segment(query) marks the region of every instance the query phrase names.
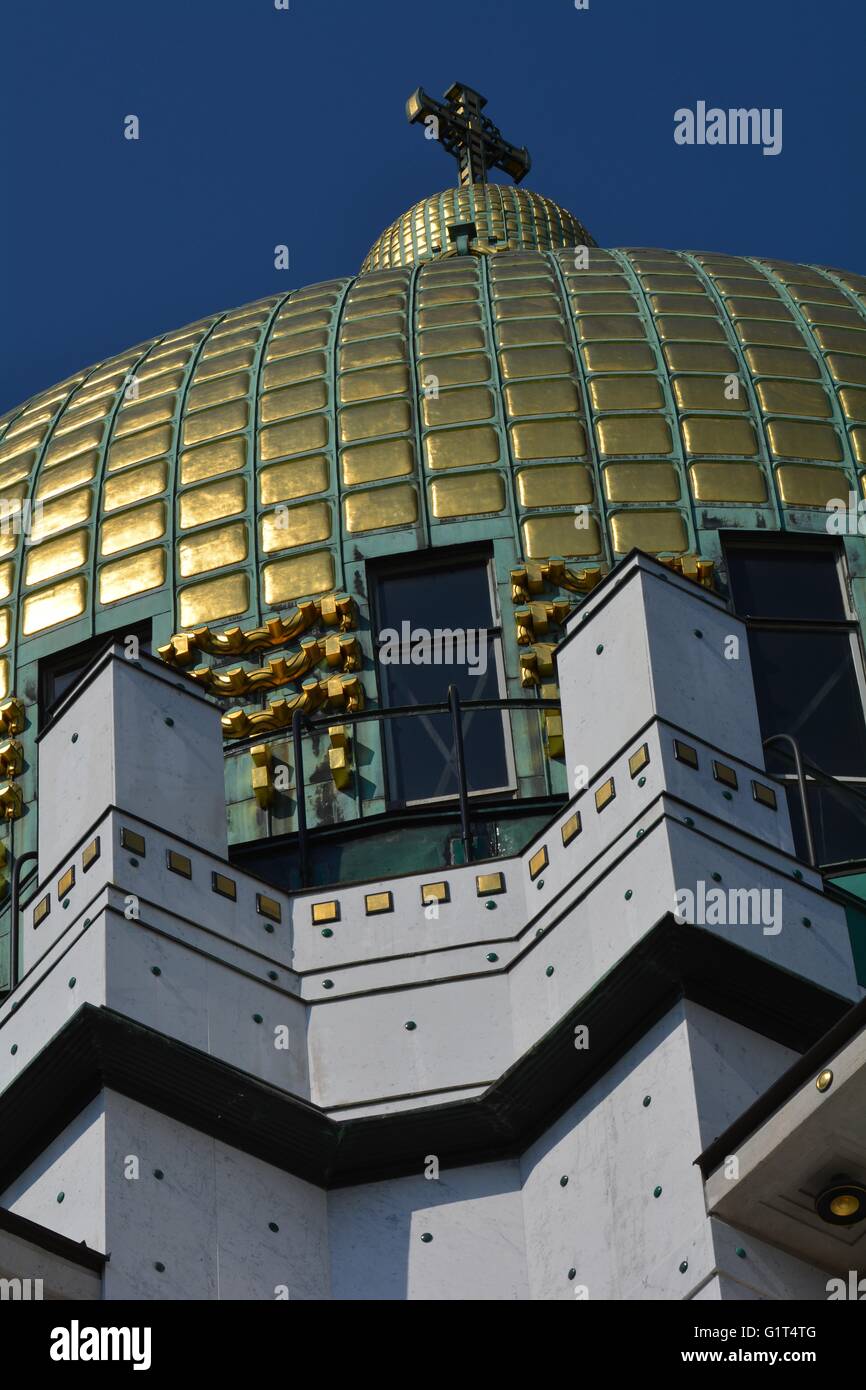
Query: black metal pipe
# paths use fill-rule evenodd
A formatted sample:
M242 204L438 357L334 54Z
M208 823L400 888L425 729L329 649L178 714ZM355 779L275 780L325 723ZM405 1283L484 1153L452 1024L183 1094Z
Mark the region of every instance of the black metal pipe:
M11 953L10 970L10 990L14 990L18 983L19 973L18 957L19 953L19 904L21 887L22 871L25 864L32 860L36 860L38 856L35 851L27 851L17 856L14 865L12 879L10 937L10 949Z
M460 696L456 685L451 684L448 691L448 701L451 717L455 755L462 842L464 847L464 863L472 862L472 850L468 790L466 776Z
M799 746L794 737L788 734L780 733L769 737L763 741L763 748L774 742L783 741L790 745L793 755L802 811L807 846L808 862L813 869L817 866L817 859L815 849L810 809L808 803L807 786Z
M308 887L308 839L306 813L303 759L302 727L304 716L301 710L297 709L292 714L292 734L295 777L297 835L298 839L298 857L300 880L300 888Z

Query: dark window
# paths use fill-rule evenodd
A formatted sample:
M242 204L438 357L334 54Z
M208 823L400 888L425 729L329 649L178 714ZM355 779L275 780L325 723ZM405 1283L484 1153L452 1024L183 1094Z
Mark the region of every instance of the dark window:
M39 664L39 696L40 720L42 727L58 704L98 653L114 640L122 643L127 636L134 636L138 639L140 651L151 651L151 625L147 622L133 625L115 632L103 634L41 660Z
M375 584L375 622L380 690L383 706L395 707L446 703L452 683L463 701L499 698L504 692L500 629L495 612L489 559L480 557L449 564L433 564L423 561L380 573ZM402 804L457 795L457 776L451 720L449 714L422 714L383 721L390 803ZM504 712L496 710L466 711L462 718L467 780L470 792L488 792L512 785Z
M725 547L732 596L737 612L747 620L750 652L762 737L785 733L797 740L809 780L808 792L819 863L829 863L866 855L866 729L862 651L859 627L848 601L842 550L833 542L798 543L779 536L774 542L749 543L732 538ZM806 849L790 746L770 744L765 755L768 770L785 777L799 851Z

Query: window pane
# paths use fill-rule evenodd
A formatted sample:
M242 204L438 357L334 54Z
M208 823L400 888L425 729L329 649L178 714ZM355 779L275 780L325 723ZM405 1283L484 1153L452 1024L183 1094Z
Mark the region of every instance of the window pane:
M845 633L832 632L791 634L778 631L752 631L748 638L763 738L779 733L791 734L800 744L802 755L831 775L866 776L866 732L850 637ZM772 748L767 751L767 770L791 772L790 756Z
M817 862L822 865L866 858L866 787L858 786L857 790L837 788L827 788L810 785L807 790ZM805 859L807 850L798 788L795 783L786 785L786 789L798 857Z
M378 619L380 636L382 628L392 628L400 632L403 621L408 621L414 628L433 629L460 625L487 629L492 625L490 589L486 563L466 564L447 568L439 566L433 568L419 560L419 569L381 578L378 587Z
M839 576L835 546L798 550L782 547L764 549L732 545L725 550L735 610L743 616L800 620L843 620L847 618Z
M418 715L385 722L392 799L403 802L457 794L457 777L450 715ZM472 651L479 659L470 666L464 663L386 665L388 704L393 706L447 702L449 684L455 684L463 700L495 699L500 695L495 660L495 642L484 639L480 651ZM501 712L493 710L463 713L463 735L469 791L477 791L505 786L509 782Z

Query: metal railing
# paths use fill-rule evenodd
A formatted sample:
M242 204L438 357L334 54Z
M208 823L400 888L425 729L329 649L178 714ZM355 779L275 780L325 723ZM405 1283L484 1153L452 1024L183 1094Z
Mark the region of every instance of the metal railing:
M769 736L762 742L765 749L774 744L783 743L789 748L797 786L802 818L806 855L810 867L817 868L835 862L824 857L817 852L813 813L809 800L809 790L826 791L851 816L862 825L864 843L866 847L866 784L862 790L825 771L816 764L803 757L798 741L791 734L781 733ZM791 779L780 772L768 772L768 776L786 789L791 786Z
M462 701L456 686L452 684L449 688L447 703L403 706L311 717L296 709L293 714L291 729L295 775L296 825L300 887L309 887L309 834L307 825L303 757L303 737L336 724L377 723L393 719L424 715L449 715L451 720L457 788L456 798L443 798L444 807L456 800L460 823L460 832L466 863L473 862L470 803L463 735L463 714L483 709L506 710L514 708L529 712L562 708L559 700L546 699L530 700L512 697ZM234 746L261 741L261 735L239 740Z

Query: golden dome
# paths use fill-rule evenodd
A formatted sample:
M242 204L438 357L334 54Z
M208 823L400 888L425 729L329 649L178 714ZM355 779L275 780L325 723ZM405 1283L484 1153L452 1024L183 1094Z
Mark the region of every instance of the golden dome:
M509 185L475 183L463 188L452 187L419 201L383 232L370 249L361 267L362 273L423 262L453 251L448 229L474 222L476 232L469 242L469 250L484 254L521 250L548 250L597 244L578 220L557 204L539 194Z
M32 525L0 536L0 676L10 690L16 651L18 664L140 619L152 619L155 645L200 623L255 624L292 601L336 590L360 591L365 558L399 549L507 536L514 561L568 555L604 566L635 546L654 553L717 552L719 525L822 527L826 502L856 488L866 459L866 278L836 270L712 254L591 249L585 269L573 250L466 255L314 285L201 320L78 373L0 419L0 502L14 509L35 502Z

